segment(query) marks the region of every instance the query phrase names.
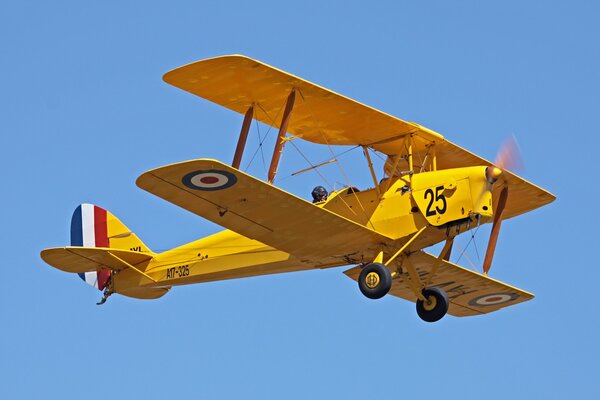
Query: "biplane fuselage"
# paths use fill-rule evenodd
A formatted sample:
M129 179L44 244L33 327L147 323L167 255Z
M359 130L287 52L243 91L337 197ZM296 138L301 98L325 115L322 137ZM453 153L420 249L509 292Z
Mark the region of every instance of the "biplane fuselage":
M444 139L441 135L417 124L403 121L257 61L241 56L224 56L187 65L164 75L167 82L245 115L233 163L228 165L216 160L200 159L165 166L143 173L135 183L143 189L228 229L162 253L154 253L112 214L97 206L85 204L76 209L71 224L71 247L42 250L42 259L57 268L78 274L87 282L106 292L103 303L110 294L117 293L136 298L159 298L173 286L195 283L355 264L345 274L358 281L361 292L369 298L379 298L388 293L417 303L418 316L431 323L447 313L457 316L480 315L531 299L534 295L487 277L501 221L530 211L554 200L553 195ZM326 145L361 145L373 180L371 189L348 187L331 193L327 199L313 204L272 185L287 132L298 138ZM243 172L238 168L250 123L254 119L280 129L266 183ZM489 221L494 223L482 274L448 262L454 237ZM370 150L387 154L384 179L378 179L370 158ZM444 241L444 247L437 257L421 250ZM281 121L274 118L283 109Z
M411 190L411 176L380 182L379 187L360 191L354 188L346 188L332 193L327 200L316 205L356 222L373 228L396 241L398 248L422 228L431 225L436 227L422 236L414 248L428 247L445 240L449 229L455 234L475 228L478 224L488 222L492 214L491 184L486 180L485 167L470 167L424 173L413 176L413 185L417 190ZM133 271L124 271L115 278L115 291L123 292L144 286L171 286L276 273L299 271L316 268L326 268L369 261L345 255L337 261L333 260L329 263L309 262L228 230L226 230L159 254L145 267L145 273L157 281L151 283L143 276ZM306 229L318 235L319 228L306 221ZM394 247L384 252L384 258L390 257ZM357 249L357 254L362 254L361 249Z

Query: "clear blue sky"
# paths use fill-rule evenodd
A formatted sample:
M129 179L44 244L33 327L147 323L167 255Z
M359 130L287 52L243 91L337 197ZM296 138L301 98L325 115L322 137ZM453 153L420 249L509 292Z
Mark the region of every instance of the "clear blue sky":
M3 398L205 398L345 398L349 399L434 397L476 399L598 397L599 316L596 230L598 223L597 147L600 80L600 10L597 2L505 1L496 6L479 1L300 2L118 1L86 2L3 1L0 5L0 38L2 81L0 93L2 279L0 294L0 385ZM554 204L505 223L491 275L537 294L535 300L486 316L463 319L448 317L433 325L420 322L411 303L391 297L372 302L361 295L355 284L336 269L177 287L159 301L141 301L114 295L104 307L95 306L101 294L73 276L46 266L38 256L41 248L68 245L70 213L81 202L93 202L114 212L152 248L161 251L217 231L218 227L137 188L133 182L141 172L169 163L207 156L230 162L242 117L163 83L160 76L168 70L199 59L233 53L249 55L402 118L422 124L490 160L505 137L516 134L527 166L521 175L559 196ZM284 155L280 185L305 198L319 178L307 173L298 182L284 176L305 166L291 147ZM347 163L348 173L360 183L366 170L363 161ZM250 171L264 177L262 166L256 160Z

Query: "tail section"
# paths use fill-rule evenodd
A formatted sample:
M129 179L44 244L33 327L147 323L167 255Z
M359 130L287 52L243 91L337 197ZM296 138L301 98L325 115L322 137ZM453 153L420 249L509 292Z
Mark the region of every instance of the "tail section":
M115 248L117 249L144 252L152 252L149 248L128 228L117 218L113 214L98 206L91 204L82 204L76 208L73 214L71 222L71 246Z
M90 204L82 204L74 210L71 222L71 246L65 247L49 248L42 250L40 256L49 265L66 272L79 274L80 278L90 285L104 292L102 300L98 304L103 304L109 296L115 293L130 297L142 299L155 299L161 297L169 291L172 286L161 286L159 282L143 272L152 262L156 255L133 233L111 213L100 207ZM139 280L140 276L144 275L145 279Z
M71 221L71 246L109 248L147 253L152 253L148 247L116 217L111 213L101 207L91 204L81 204L74 211ZM78 274L84 281L100 290L104 290L110 278L110 269L102 268L95 271L82 273Z

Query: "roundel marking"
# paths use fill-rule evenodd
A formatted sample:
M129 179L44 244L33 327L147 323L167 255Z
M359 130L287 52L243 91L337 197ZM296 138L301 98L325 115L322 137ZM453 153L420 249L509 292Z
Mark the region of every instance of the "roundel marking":
M491 306L505 303L516 300L520 296L515 293L493 293L495 294L490 294L477 297L469 301L469 305L474 306Z
M210 191L225 189L234 185L238 181L235 175L227 171L215 170L197 170L199 171L194 171L187 174L182 178L182 183L187 187L195 190Z

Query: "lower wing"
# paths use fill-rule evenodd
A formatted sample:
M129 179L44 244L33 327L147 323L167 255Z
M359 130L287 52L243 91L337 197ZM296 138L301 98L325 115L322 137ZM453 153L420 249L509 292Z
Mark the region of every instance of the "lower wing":
M353 263L372 260L384 244L391 243L391 239L372 230L275 187L216 160L199 159L161 167L142 174L136 182L139 187L164 199L226 228L293 255L305 262L328 264Z
M399 261L397 266L401 267L401 262L410 262L416 270L422 282L428 282L428 287L437 287L443 289L448 295L450 302L448 313L455 316L469 316L485 314L532 299L535 295L511 286L474 271L469 270L425 252L419 251L411 254L403 260ZM395 276L390 294L416 303L417 298L407 282L411 278L405 273ZM356 267L344 272L350 278L357 280L362 267Z

